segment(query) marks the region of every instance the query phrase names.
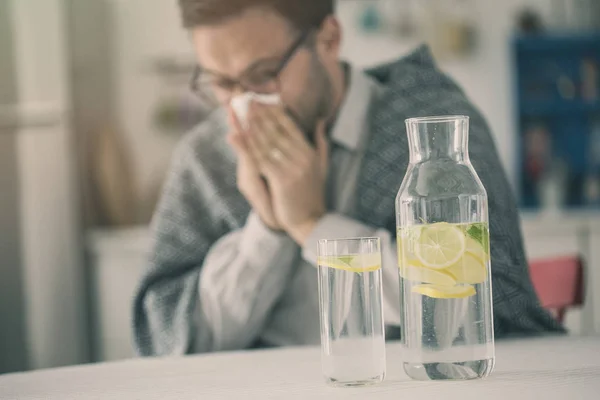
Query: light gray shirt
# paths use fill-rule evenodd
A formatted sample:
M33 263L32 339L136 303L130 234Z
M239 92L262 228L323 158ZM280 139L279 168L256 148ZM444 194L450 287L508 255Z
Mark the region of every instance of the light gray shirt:
M278 346L318 344L320 340L319 313L316 261L316 243L318 239L330 239L354 237L380 237L382 243L384 318L387 324L399 326L399 290L394 239L387 230L368 226L349 217L355 208L356 186L368 135L368 115L370 104L381 94L382 88L361 70L351 68L348 90L330 137L330 168L327 186L327 199L330 210L320 221L302 249L286 234L272 231L263 224L257 215L251 212L245 226L224 236L211 248L202 268L199 282L200 306L196 315L198 327L194 350L198 352L237 349L247 347L258 337L262 342Z

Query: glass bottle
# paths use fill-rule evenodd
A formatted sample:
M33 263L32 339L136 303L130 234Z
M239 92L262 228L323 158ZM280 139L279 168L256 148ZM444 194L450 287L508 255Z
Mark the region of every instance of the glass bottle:
M490 374L494 365L494 348L487 194L470 161L468 151L469 118L465 116L445 116L441 117L414 118L406 120L410 157L409 166L396 199L397 233L401 302L401 320L404 369L411 378L419 380L458 380L482 378Z

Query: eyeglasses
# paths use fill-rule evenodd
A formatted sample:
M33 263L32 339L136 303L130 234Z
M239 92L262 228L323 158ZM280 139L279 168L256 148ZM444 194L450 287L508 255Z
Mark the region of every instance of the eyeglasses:
M309 34L308 32L304 32L300 37L293 42L290 48L286 51L281 59L268 59L262 60L249 67L238 79L232 79L210 71L205 70L198 66L196 67L190 84L192 92L198 95L203 102L208 106L217 107L222 104L227 104L236 88L239 87L245 91L249 91L261 94L271 94L280 92L280 81L279 77L283 71L306 40Z

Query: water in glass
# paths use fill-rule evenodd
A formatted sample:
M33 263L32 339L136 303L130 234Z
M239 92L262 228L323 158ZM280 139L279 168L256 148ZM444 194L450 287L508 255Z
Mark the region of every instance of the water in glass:
M318 259L321 326L322 359L323 373L327 382L337 386L359 386L382 382L385 374L385 345L382 306L382 289L381 256L379 246L379 239L351 239L334 241L320 241Z

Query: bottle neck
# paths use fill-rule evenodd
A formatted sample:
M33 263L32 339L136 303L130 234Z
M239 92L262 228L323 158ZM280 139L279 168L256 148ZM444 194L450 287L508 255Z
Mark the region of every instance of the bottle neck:
M469 122L468 117L458 116L446 117L416 118L407 120L406 122L410 152L410 163L420 163L428 161L443 160L450 160L456 162L464 162L469 161L468 150L468 130Z

